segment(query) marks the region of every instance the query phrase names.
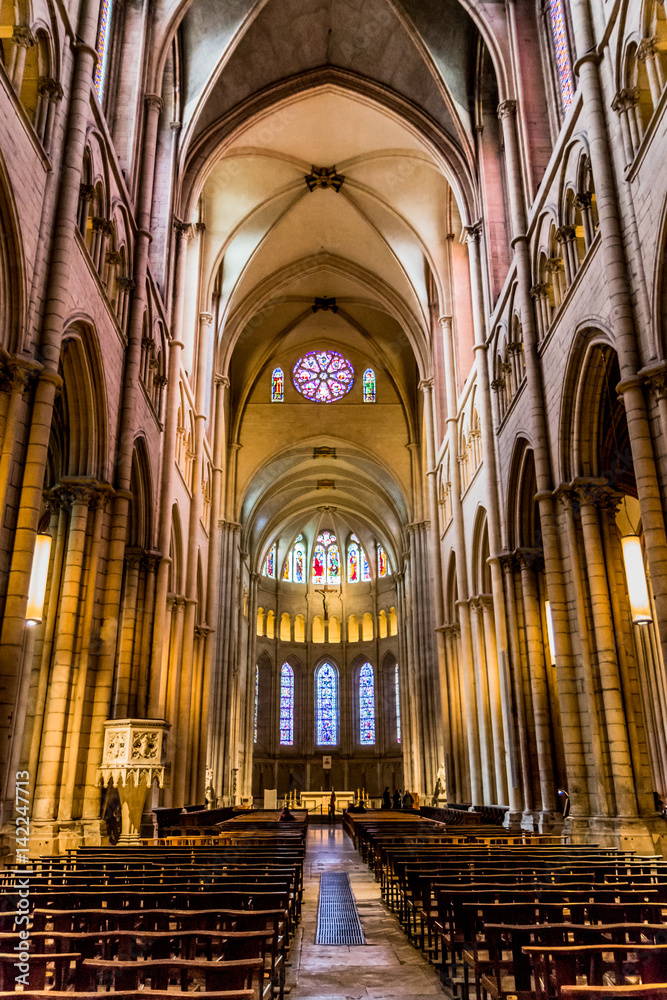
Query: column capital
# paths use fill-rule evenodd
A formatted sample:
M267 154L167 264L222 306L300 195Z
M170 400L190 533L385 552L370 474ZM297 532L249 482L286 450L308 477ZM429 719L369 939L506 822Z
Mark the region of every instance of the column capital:
M113 223L111 220L100 217L93 217L92 222L92 228L94 232L101 233L106 236L112 235L114 227Z
M534 285L529 289L530 296L534 301L546 295L548 291L548 285L544 283L538 283Z
M649 366L646 366L638 372L638 376L642 378L644 382L657 399L663 399L667 397L667 361L661 361Z
M158 94L148 94L144 97L146 108L159 114L163 108L163 100Z
M224 389L228 389L230 385L230 378L226 375L220 374L216 374L214 377L215 384L222 387Z
M563 261L562 257L552 257L547 259L545 263L545 268L548 273L552 274L557 272L563 269Z
M515 116L517 107L517 102L514 100L506 100L498 105L497 111L498 117L502 120L506 118Z
M500 565L504 572L507 573L513 572L517 567L517 559L514 552L504 551L497 554L497 558Z
M516 549L513 554L517 565L522 569L537 571L543 568L544 564L544 555L541 549L522 547Z
M199 320L201 324L205 326L209 326L213 321L213 317L211 313L207 312L201 312L199 315Z
M154 573L157 569L163 555L158 550L145 550L143 554L143 561L146 568L149 573Z
M61 100L63 96L63 89L61 85L55 78L40 76L38 79L37 90L39 95L48 97L50 100L57 101Z
M189 240L193 238L193 228L192 223L182 221L175 216L173 218L173 229L177 236Z
M614 97L611 104L611 108L618 113L624 112L637 105L639 100L640 92L637 86L632 88L624 88L618 91Z
M182 128L182 123L178 121L173 121L169 123L169 127L173 134L179 134Z
M141 548L128 546L125 550L124 557L125 561L129 567L133 568L139 566L143 560L146 552Z
M433 389L434 383L433 377L430 377L419 380L418 386L419 390L425 393L429 392Z
M26 49L33 47L36 43L36 40L29 27L24 25L18 25L13 27L12 39L16 45L20 46Z
M119 251L109 250L105 256L105 264L112 266L117 266L121 264L123 258Z
M645 62L647 58L656 54L657 50L657 38L654 36L643 38L638 47L636 54L638 59Z
M443 328L443 329L447 328L451 328L452 320L452 315L441 315L438 319L438 321Z
M557 228L555 235L558 242L562 244L574 239L576 235L575 227L570 225L565 225Z
M590 192L580 192L576 194L573 202L574 206L580 209L585 210L589 209L592 204L592 196Z
M478 220L477 222L464 226L463 229L465 236L465 241L467 244L478 243L481 239L483 228L483 224L481 220Z

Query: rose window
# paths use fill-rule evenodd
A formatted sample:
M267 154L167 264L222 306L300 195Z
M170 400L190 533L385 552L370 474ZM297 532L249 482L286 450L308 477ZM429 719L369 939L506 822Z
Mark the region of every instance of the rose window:
M298 360L293 370L293 381L296 389L306 398L317 402L328 403L341 398L350 391L354 383L354 370L350 362L340 353L333 351L315 351L308 353Z

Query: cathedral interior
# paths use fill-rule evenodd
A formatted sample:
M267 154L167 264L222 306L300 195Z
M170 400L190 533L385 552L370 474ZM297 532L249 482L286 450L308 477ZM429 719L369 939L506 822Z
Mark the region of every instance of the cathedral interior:
M18 0L1 0L0 19L0 855L14 852L17 782L27 784L33 855L104 844L117 802L134 817L160 808L254 806L337 789L380 801L384 789L409 789L421 806L501 807L506 827L656 854L667 844L667 290L667 19L660 0Z

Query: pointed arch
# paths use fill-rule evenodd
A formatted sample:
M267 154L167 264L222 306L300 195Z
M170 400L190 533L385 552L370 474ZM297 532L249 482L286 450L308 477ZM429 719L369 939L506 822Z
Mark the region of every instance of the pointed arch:
M325 660L317 666L315 673L315 741L317 746L334 746L338 745L339 709L339 701L338 688L339 678L337 666L330 660Z

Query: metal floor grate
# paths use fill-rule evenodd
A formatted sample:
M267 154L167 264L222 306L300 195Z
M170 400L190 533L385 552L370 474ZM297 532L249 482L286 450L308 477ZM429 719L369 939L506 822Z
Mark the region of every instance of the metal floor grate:
M354 898L352 893L348 873L328 873L321 875L319 899L316 944L327 945L364 945L365 941Z

